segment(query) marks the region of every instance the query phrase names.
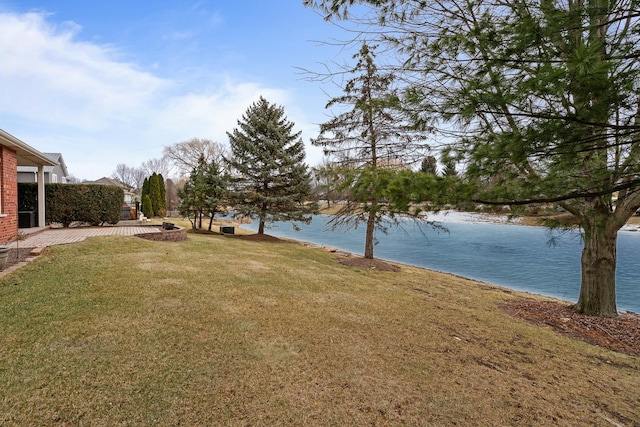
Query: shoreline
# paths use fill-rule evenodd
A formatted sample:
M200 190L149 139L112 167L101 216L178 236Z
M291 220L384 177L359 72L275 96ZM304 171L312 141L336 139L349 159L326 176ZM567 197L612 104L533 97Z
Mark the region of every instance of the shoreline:
M570 306L577 302L565 299L559 296L549 295L512 288L505 286L451 272L397 261L383 258L374 258L374 259L401 266L414 268L436 273L450 276L490 287L501 292L511 293L516 292L522 294L555 301ZM363 256L356 253L333 247L302 240L285 237L273 236L284 241L301 245L301 246L323 250L347 257L363 258ZM628 314L640 316L640 313L630 310L618 310L618 314Z
M510 225L517 225L527 227L545 227L541 225L536 226L522 223L519 218L513 219L507 215L471 212L443 211L432 215L426 220L440 222L444 225L448 223L483 224ZM571 305L577 302L568 299L564 296L551 292L543 293L520 289L490 282L485 279L480 279L453 272L441 270L436 268L423 266L382 257L375 257L375 259L402 266L406 266L448 275L493 287L502 291L510 291L543 298L547 298ZM293 237L285 237L272 234L272 236L307 247L320 249L349 257L364 258L360 253L346 250L336 246L304 240ZM620 230L626 234L635 233L640 230L640 223L637 222L624 227ZM636 315L640 315L637 311L625 309L618 310L619 314L630 313ZM241 227L245 231L254 233L256 231Z
M548 295L516 289L501 285L496 284L483 280L477 279L460 274L417 265L383 258L374 257L373 259L400 266L414 268L427 271L450 276L491 287L502 292L510 293L515 292L552 300L570 305L575 304L575 302L564 299L561 297ZM363 258L363 256L353 252L338 248L315 243L313 242L286 237L274 236L283 241L299 245L310 248L322 250L346 257ZM627 313L638 315L640 314L632 311L624 310L626 311L619 311L620 314Z
M460 211L453 209L448 209L435 212L424 212L424 218L428 220L435 217L434 221L451 222L478 223L492 223L510 225L545 227L545 225L539 223L546 218L554 218L565 222L569 220L570 215L565 213L560 213L552 215L535 215L511 216L506 213L495 213L468 211ZM640 232L640 215L633 215L619 231ZM319 210L321 215L333 215L338 211L337 204L329 208L325 207ZM458 217L463 219L461 220L447 221L451 217Z

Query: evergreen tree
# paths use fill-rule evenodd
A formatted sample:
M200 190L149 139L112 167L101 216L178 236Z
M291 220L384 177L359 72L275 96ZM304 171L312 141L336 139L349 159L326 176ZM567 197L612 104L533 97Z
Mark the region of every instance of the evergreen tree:
M455 166L455 162L450 159L445 161L443 172L443 176L448 177L456 177L458 174Z
M376 66L373 48L364 43L356 56L357 64L350 72L356 76L346 82L343 95L330 100L327 106L346 105L349 109L321 125L319 137L311 142L315 145L323 147L326 154L334 155L335 170L339 178L332 181L341 190L347 192L347 203L334 215L329 224L332 228L355 228L362 222L366 223L364 258L373 258L375 229L384 231L389 221L398 224L394 215L396 206L381 202L385 197L387 187L399 170L405 169L420 160L427 148L419 137L421 133L407 123L401 113L401 101L393 87L394 78L392 74L380 72Z
M141 193L141 200L144 200L145 195L149 195L149 182L148 177L145 177L143 183Z
M187 218L191 223L193 231L202 226L203 202L199 196L202 192L200 185L201 181L200 178L201 172L198 168L194 168L191 173L188 180L185 183L183 187L177 190L177 195L179 199L178 211L181 216Z
M355 4L367 4L370 8L365 22L398 52L402 61L397 73L404 77L422 120L441 128L454 143L449 153L466 166L465 175L473 182L494 182L491 188L481 184L473 199L487 203L519 205L553 203L570 213L581 228L584 244L581 261L582 273L579 298L575 307L578 312L603 316L617 316L615 289L617 232L640 207L640 61L640 23L637 0L544 1L510 0L502 2L430 2L414 0L304 0L305 5L322 8L328 18L351 19Z
M219 213L226 214L225 207L227 203L227 183L228 177L224 174L219 166L217 161L213 160L207 164L202 156L196 168L193 169L188 180L185 184L183 188L178 190L178 196L180 200L179 210L180 214L189 219L194 229L198 228L202 228L202 218L209 215L209 221L208 230L212 231L212 225L215 215Z
M161 216L161 195L160 184L158 176L155 172L149 177L149 196L152 204L152 208L154 213L154 215Z
M311 194L310 173L304 161L305 154L303 142L300 138L301 132L293 132L294 123L287 120L283 108L271 104L261 96L258 101L252 104L237 123L238 127L227 133L230 142L231 156L227 161L232 173L232 195L237 214L259 219L258 234L264 234L265 224L282 221L295 222L310 223L311 215L316 209L315 205L306 203Z
M208 229L211 232L213 220L216 214L227 215L226 207L228 203L228 177L219 164L218 160L212 160L207 165L204 171L204 182L206 189L205 205L210 219Z
M167 194L165 185L165 181L162 174L158 173L157 178L159 189L158 210L158 216L163 217L167 216Z
M427 156L427 157L423 159L420 170L425 173L436 175L437 173L437 161L435 157L433 156Z
M152 202L148 194L147 194L143 197L142 204L142 209L144 216L148 218L152 218L154 216L154 212L152 206Z
M142 211L144 215L148 218L152 218L154 215L153 207L151 199L149 196L149 178L145 178L142 187L141 197L142 207Z

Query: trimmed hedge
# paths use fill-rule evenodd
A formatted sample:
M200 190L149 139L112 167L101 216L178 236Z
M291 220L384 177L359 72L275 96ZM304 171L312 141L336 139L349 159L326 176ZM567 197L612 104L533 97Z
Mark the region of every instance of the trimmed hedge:
M120 187L95 184L45 184L46 223L60 223L67 227L73 222L84 222L93 225L116 224L120 219L124 198L124 190ZM37 183L18 183L18 205L20 211L37 211Z

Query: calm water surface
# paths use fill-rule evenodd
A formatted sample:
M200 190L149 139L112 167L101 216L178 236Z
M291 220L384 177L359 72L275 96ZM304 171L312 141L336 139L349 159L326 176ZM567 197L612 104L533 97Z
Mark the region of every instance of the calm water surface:
M580 236L575 232L564 234L556 237L554 246L550 244L551 236L548 230L543 227L488 223L468 223L448 222L441 223L447 228L447 232L423 228L422 232L409 221L403 230L390 229L388 234L376 233L377 244L374 250L375 257L463 276L516 290L545 295L575 302L579 296L580 278L580 258L582 247ZM621 231L618 236L617 297L618 310L640 313L640 239L640 233ZM328 216L318 215L310 225L302 225L302 230L297 232L292 229L290 224L283 223L267 230L268 234L330 246L362 255L364 243L364 229L331 232L324 229ZM257 223L243 227L256 231Z

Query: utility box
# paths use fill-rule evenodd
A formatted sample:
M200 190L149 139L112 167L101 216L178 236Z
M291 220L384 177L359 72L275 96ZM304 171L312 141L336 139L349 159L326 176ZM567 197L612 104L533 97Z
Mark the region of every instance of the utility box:
M221 226L220 229L221 233L226 234L234 234L234 227L232 226Z
M35 215L35 211L18 211L18 228L31 228L36 227Z

